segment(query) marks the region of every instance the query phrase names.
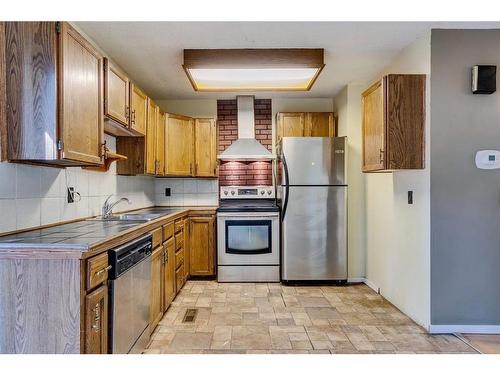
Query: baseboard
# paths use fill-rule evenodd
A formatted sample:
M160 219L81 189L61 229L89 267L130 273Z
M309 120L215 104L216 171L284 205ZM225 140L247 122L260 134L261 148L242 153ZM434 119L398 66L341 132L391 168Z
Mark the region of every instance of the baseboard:
M500 325L432 325L431 323L430 327L429 332L433 334L455 333L476 334L500 334Z
M364 283L374 291L379 294L380 292L380 288L375 284L369 280L365 278Z
M362 277L354 277L352 278L348 278L347 281L349 283L365 283L366 279Z

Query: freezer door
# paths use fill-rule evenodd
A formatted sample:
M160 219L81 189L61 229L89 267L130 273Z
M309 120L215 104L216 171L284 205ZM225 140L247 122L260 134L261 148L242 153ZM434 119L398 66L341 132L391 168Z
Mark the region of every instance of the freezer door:
M282 220L282 279L286 281L315 280L347 280L347 186L337 187L291 187L287 188L288 200L287 208Z
M345 165L346 137L337 137L333 138L325 137L285 137L282 141L281 155L279 163L282 168L282 175L281 184L286 185L346 185L346 170Z

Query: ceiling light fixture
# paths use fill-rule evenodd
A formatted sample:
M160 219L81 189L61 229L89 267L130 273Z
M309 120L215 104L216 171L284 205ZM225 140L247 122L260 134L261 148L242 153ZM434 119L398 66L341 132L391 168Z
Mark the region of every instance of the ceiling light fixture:
M324 49L185 49L183 67L195 91L309 91L320 73L324 66Z

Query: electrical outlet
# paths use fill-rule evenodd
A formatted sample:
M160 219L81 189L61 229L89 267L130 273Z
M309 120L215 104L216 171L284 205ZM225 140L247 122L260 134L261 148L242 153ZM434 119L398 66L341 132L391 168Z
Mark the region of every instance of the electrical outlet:
M67 190L67 199L68 203L73 203L75 202L74 197L75 196L74 187L68 187Z
M166 197L170 197L171 195L171 188L165 188L165 195Z
M413 204L413 191L408 191L408 204Z

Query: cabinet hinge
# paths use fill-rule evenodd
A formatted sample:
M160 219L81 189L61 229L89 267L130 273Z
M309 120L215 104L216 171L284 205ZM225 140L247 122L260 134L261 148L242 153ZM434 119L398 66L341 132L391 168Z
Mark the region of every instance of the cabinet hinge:
M60 22L56 22L55 25L55 29L56 33L60 33L61 31L61 24Z
M62 151L63 149L63 142L62 140L58 140L57 143L57 147L58 151Z

